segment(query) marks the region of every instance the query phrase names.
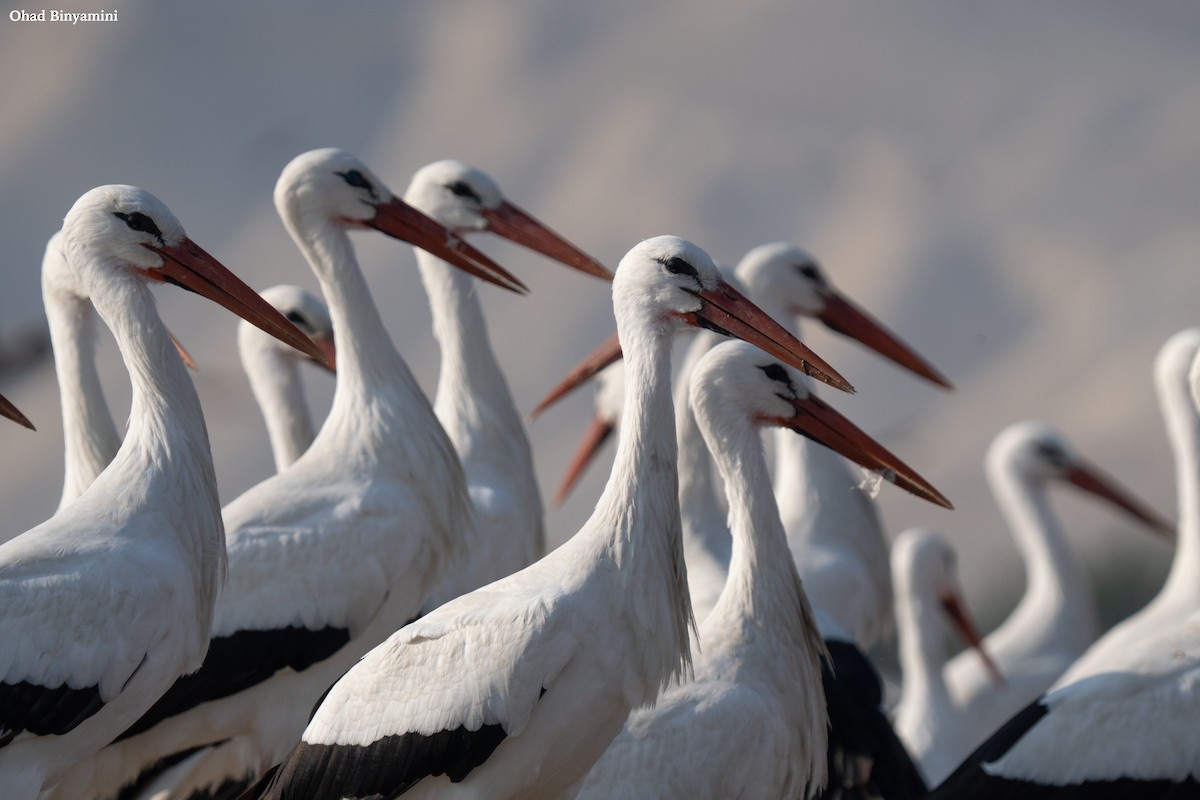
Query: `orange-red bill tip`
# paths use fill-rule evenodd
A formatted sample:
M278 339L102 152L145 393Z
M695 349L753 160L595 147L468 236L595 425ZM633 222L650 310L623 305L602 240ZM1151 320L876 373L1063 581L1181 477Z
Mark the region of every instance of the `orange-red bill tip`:
M692 292L702 301L701 309L680 316L692 325L714 330L746 341L810 376L843 391L854 393L854 387L835 369L728 283L721 281L715 289Z
M576 451L553 500L553 507L561 506L580 479L588 466L615 429L614 425L597 417L593 417Z
M589 354L546 394L529 415L530 420L535 419L546 409L588 381L611 364L621 359L623 355L617 333L614 332Z
M487 256L441 224L400 199L394 197L390 200L376 205L376 216L366 223L377 230L421 248L475 277L519 294L527 293L528 289L521 281Z
M983 640L976 625L956 592L947 592L941 596L940 601L943 609L954 626L969 646L977 651L993 684L997 688L1002 688L1007 684L1004 677L984 646Z
M610 282L614 279L614 274L593 258L577 248L539 220L512 203L506 202L494 209L485 209L482 213L488 222L488 229L493 233L544 255L565 265Z
M325 362L318 362L320 366L324 367L330 372L336 374L336 349L335 342L332 336L320 336L313 338L313 341L325 356Z
M937 505L952 509L952 503L917 472L817 396L808 395L791 401L796 413L791 418L769 418L768 422L790 428L831 449L912 494Z
M0 394L0 415L1 415L31 430L37 430L29 419L6 398Z
M282 314L213 257L189 239L185 239L176 245L153 248L163 259L162 267L140 271L152 279L169 282L210 299L259 328L321 363L325 363L325 356L312 341Z
M1103 472L1098 468L1084 463L1078 463L1064 474L1065 480L1080 489L1106 500L1159 533L1173 535L1175 531L1175 526L1137 498L1114 479Z
M948 379L916 351L905 343L868 312L840 294L832 292L825 299L825 307L816 317L830 329L856 340L882 356L930 382L947 389L955 388Z

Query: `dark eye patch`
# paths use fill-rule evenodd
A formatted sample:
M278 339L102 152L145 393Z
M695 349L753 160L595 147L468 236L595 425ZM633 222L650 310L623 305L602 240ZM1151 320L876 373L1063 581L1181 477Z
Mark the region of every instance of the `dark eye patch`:
M482 202L479 196L470 185L463 181L457 181L447 186L450 192L459 197L467 198L478 202Z
M669 273L687 275L698 279L698 272L694 267L683 259L678 257L673 257L669 259L660 261Z
M307 318L297 310L291 309L284 315L287 320L291 322L303 331L310 334L314 329Z
M771 380L789 385L791 385L791 379L785 368L776 362L765 366L760 366L760 368L765 374Z
M808 279L815 281L822 281L822 276L818 267L810 262L807 262L796 266L801 275Z
M368 179L358 170L352 170L342 173L338 173L345 181L349 185L356 188L364 189L373 194L374 188Z
M1067 460L1066 453L1056 444L1049 442L1039 442L1036 446L1036 453L1042 458L1054 464L1064 464Z
M124 221L127 226L132 230L139 232L145 232L150 234L161 240L162 235L160 230L152 219L146 215L140 212L125 213L119 212L114 212L114 215Z

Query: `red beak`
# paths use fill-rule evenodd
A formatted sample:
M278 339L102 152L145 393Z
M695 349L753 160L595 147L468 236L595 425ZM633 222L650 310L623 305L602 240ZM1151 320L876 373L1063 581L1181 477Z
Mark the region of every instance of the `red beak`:
M1173 535L1175 526L1142 503L1113 479L1094 466L1084 463L1078 463L1064 474L1064 479L1082 490L1107 500L1158 532L1168 535Z
M843 391L854 393L854 387L833 368L728 283L721 280L713 290L691 291L703 303L698 311L679 315L687 322L698 327L710 329L751 343L776 358L802 371L806 374Z
M854 339L888 359L933 383L948 389L953 388L950 382L934 367L866 311L836 292L831 292L826 298L825 308L817 316L827 327Z
M1 415L31 430L36 430L33 424L6 398L0 395L0 415Z
M529 290L520 280L448 229L398 198L376 205L376 217L365 223L391 236L413 244L480 279L517 293L525 293Z
M613 273L598 262L572 245L536 218L509 202L505 202L499 208L483 210L483 216L488 220L488 231L533 250L570 267L610 282L614 279Z
M585 470L606 440L610 437L616 427L612 424L594 416L566 472L553 500L553 507L560 507L575 486Z
M324 362L316 362L321 366L325 368L330 372L336 374L336 349L335 342L332 336L321 335L312 340L322 352L325 357Z
M953 508L949 500L915 471L834 409L814 395L791 400L796 413L786 418L766 418L765 422L789 428L871 470L881 472L884 478L912 494L942 507Z
M321 363L325 363L325 357L317 346L278 311L213 257L189 239L185 239L177 245L151 248L163 258L164 264L158 269L140 270L148 278L172 283L216 302L252 324Z
M1006 682L998 667L986 651L980 634L977 627L967 612L957 593L947 591L940 599L943 609L956 629L970 647L976 650L981 658L994 686L998 688L1003 688Z
M608 366L621 359L623 355L617 334L615 332L609 336L547 394L538 404L530 414L530 419L535 418L547 408L592 378Z
M194 359L174 334L168 330L168 334L176 350L184 364L187 368L194 371L199 369Z

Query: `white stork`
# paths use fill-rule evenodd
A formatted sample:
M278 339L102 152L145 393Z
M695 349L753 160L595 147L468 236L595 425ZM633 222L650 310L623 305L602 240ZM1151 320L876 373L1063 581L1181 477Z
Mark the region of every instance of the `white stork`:
M1200 739L1196 735L1196 722L1200 717L1200 611L1112 655L1105 670L1056 689L1021 710L963 762L946 781L929 795L930 800L999 800L1003 798L1032 798L1036 800L1143 800L1200 798Z
M1108 501L1149 526L1168 532L1172 527L1076 452L1062 434L1043 422L1019 422L1008 427L995 437L986 457L988 479L1024 560L1027 577L1027 589L1011 615L985 639L986 647L1005 679L1004 687L996 687L988 670L972 653L962 653L951 660L944 670L950 693L964 718L958 735L946 736L938 748L940 761L953 767L1009 718L1048 689L1097 637L1099 626L1087 575L1050 508L1046 492L1049 482L1061 481ZM936 785L947 774L926 767L929 779ZM926 752L916 754L924 765Z
M1003 678L988 655L977 628L967 612L958 583L955 552L943 536L928 528L912 528L896 536L891 549L891 566L895 596L898 646L903 680L901 697L894 710L895 730L910 753L921 754L923 771L941 776L949 774L961 759L946 755L949 750L945 745L956 737L971 734L971 726L951 697L943 673L948 657L942 619L946 619L971 648L975 650L997 687L1003 686Z
M66 215L62 246L78 280L115 336L133 386L129 431L114 460L82 495L46 522L0 546L0 781L9 800L32 800L76 762L103 747L150 706L178 676L199 666L207 648L214 600L226 566L223 531L207 434L196 393L155 309L147 282L170 282L204 295L316 356L316 348L259 297L188 238L172 213L148 192L131 186L102 186L83 195Z
M764 426L783 426L859 458L864 451L890 459L871 439L826 405L814 401L801 380L780 364L747 344L732 342L719 345L706 354L691 374L691 407L724 480L729 501L733 546L727 582L716 606L700 627L694 678L666 689L653 708L633 711L624 729L587 776L579 798L794 798L816 796L825 783L827 723L821 661L825 649L790 552L774 496L758 430Z
M58 231L48 241L42 263L42 294L48 324L62 411L64 447L64 482L59 504L60 510L77 498L109 464L120 446L122 439L106 402L95 361L95 312L90 300L81 288L62 248L62 232ZM273 337L263 334L272 341L278 341Z
M409 790L412 797L557 798L570 790L619 732L631 708L652 703L661 690L690 667L690 613L681 545L669 368L671 346L680 324L713 325L758 345L780 359L850 388L835 372L723 282L707 253L677 237L661 236L637 244L620 263L613 286L613 305L627 354L625 418L612 477L591 518L573 538L527 569L456 599L397 632L338 681L322 701L299 744L276 773L253 792L267 798L392 797Z
M526 567L545 553L543 510L530 445L520 416L492 348L474 280L427 251L416 250L419 271L430 300L434 332L442 355L434 409L462 462L476 518L475 538L467 543L463 561L450 567L423 606L427 609ZM405 201L456 233L491 232L580 271L611 282L611 272L504 197L497 183L484 171L457 160L442 160L425 166L415 174L404 196Z
M311 447L290 467L246 492L224 508L230 577L214 614L210 649L201 669L182 679L115 742L74 770L56 789L57 798L110 797L161 761L197 747L243 735L268 749L256 754L264 763L244 764L246 781L283 756L302 731L312 705L361 655L416 615L431 586L463 541L473 519L459 460L419 386L390 341L354 255L347 231L368 226L432 249L459 266L509 287L520 284L479 252L397 198L356 157L337 149L322 149L299 155L284 170L275 188L276 208L316 275L329 307L338 348L335 398L330 413Z
M1165 585L1147 606L1115 626L1099 639L1063 674L1055 685L1062 686L1108 668L1108 664L1145 638L1177 625L1180 620L1200 609L1200 417L1194 395L1200 383L1200 328L1189 328L1174 334L1161 348L1155 361L1154 375L1158 398L1174 459L1179 520L1175 554Z
M253 326L241 321L238 331L238 345L241 362L266 425L277 473L282 471L308 449L315 437L313 422L304 394L299 372L301 361L312 361L294 349L283 347L276 339L267 336ZM333 368L337 365L331 316L324 301L313 293L295 285L281 284L261 291L261 296L309 337L326 356L325 368Z

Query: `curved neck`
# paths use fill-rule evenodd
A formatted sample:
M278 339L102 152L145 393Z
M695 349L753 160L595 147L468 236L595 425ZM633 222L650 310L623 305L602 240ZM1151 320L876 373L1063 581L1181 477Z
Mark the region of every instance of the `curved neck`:
M722 487L715 471L711 455L689 401L690 376L699 359L724 338L712 331L698 331L689 347L676 380L679 391L675 393L674 406L679 463L679 496L682 519L685 552L691 559L693 551L700 550L719 563L728 564L731 553L731 541L721 498Z
M791 555L771 484L760 437L756 428L746 419L725 419L718 428L702 408L698 413L715 460L724 480L729 500L732 549L729 572L725 588L710 619L729 622L731 617L741 622L752 621L797 649L812 646L809 640L817 637L816 626Z
M324 217L299 222L285 219L289 231L313 269L327 302L338 349L335 393L330 413L317 438L330 447L339 442L360 444L370 439L370 431L386 431L417 427L412 416L426 413L433 421L433 411L418 384L392 343L359 266L347 234L340 226ZM383 448L372 456L409 458L411 454L399 452L400 448Z
M1191 597L1200 592L1200 418L1185 381L1180 381L1180 386L1160 389L1160 401L1175 465L1178 509L1178 523L1176 551L1168 577L1159 597L1173 596L1181 594Z
M1081 563L1067 541L1049 504L1044 485L1004 462L988 463L987 473L993 494L1010 529L1025 566L1028 586L1011 620L1019 614L1028 614L1042 626L1065 626L1075 635L1093 640L1097 628L1096 615L1086 574Z
M900 707L928 709L931 713L941 709L952 709L954 705L943 675L943 669L948 661L946 644L939 601L931 587L913 586L913 575L897 576L895 580L896 591L895 604L899 657L903 680Z
M642 323L640 319L624 320L618 312L618 328L625 356L625 404L614 463L610 477L591 517L585 526L607 557L627 576L629 601L642 622L666 627L653 633L662 646L661 661L652 667L652 673L664 676L662 686L690 665L689 626L694 626L682 546L678 493L677 456L671 395L670 362L673 331Z
M469 472L470 462L482 458L506 470L520 469L532 475L532 454L519 413L491 345L484 316L477 297L478 286L472 277L423 250L415 249L421 276L430 300L434 334L441 350L441 360L434 409Z
M109 284L115 291L92 295L96 310L112 330L130 377L132 394L128 433L110 465L77 502L104 506L102 513L110 519L136 515L143 510L169 508L176 525L154 524L153 535L176 538L189 553L198 584L197 629L207 636L217 589L225 574L225 544L216 479L207 432L197 393L166 329L157 314L154 299L148 287L135 278ZM140 537L149 533L145 526L134 525L121 530Z
M251 351L243 349L242 359L250 385L266 424L276 470L281 471L295 461L308 449L314 438L314 429L296 359L282 353L272 345Z
M63 508L81 494L109 464L120 446L121 438L106 401L95 363L95 315L91 302L76 295L46 287L43 293L60 393L64 442L64 479L59 508Z

